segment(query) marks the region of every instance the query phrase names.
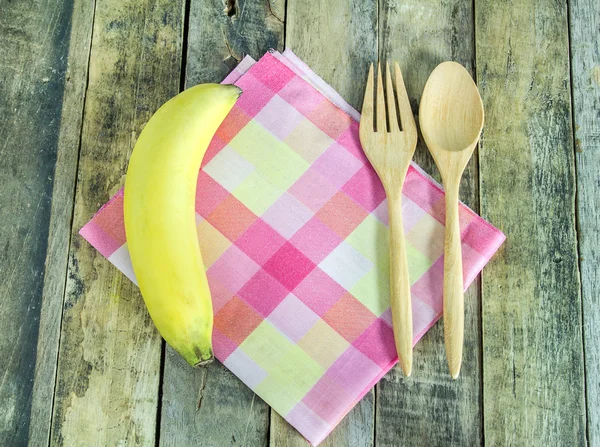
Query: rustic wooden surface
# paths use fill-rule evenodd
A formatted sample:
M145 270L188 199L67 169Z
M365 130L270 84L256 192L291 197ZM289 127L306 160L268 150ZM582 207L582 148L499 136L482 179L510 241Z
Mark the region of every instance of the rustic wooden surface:
M77 235L78 230L98 208L122 186L128 158L138 134L153 112L165 101L179 91L184 5L182 1L160 0L136 1L99 0L96 4L80 150L79 167L59 351L57 379L54 401L50 445L147 445L155 442L161 353L161 340L149 317L137 288Z
M218 363L205 372L190 369L158 338L136 288L76 234L79 229L122 184L128 158L138 133L155 109L186 85L222 79L246 53L258 57L268 49L289 47L356 107L360 108L368 63L379 59L400 61L414 112L429 72L442 60L460 61L477 78L486 111L486 125L477 159L471 161L461 185L461 199L508 234L507 242L466 294L465 352L460 380L452 382L446 372L441 322L416 346L413 377L406 380L394 369L357 406L325 441L324 446L509 445L600 445L600 330L598 275L600 232L599 204L600 9L594 0L451 1L233 0L79 0L38 2L0 0L0 154L4 157L0 169L0 326L0 445L196 445L307 446L299 434ZM437 178L430 156L420 142L415 160Z
M575 219L575 171L571 116L567 6L564 2L533 0L511 5L491 0L475 0L476 56L477 78L486 109L486 124L479 150L481 214L504 230L508 238L493 262L484 271L482 277L483 402L484 440L488 445L586 445L586 429L581 306Z
M575 0L570 3L570 31L572 58L571 62L575 148L575 154L577 171L578 227L579 254L583 307L583 326L587 388L587 410L589 443L592 447L600 445L600 358L600 195L600 34L600 8L595 0Z
M453 381L449 376L445 353L442 321L433 327L416 346L414 352L414 373L410 380L403 380L401 371L395 369L384 377L377 388L376 439L383 445L429 445L433 446L456 445L479 445L482 439L481 416L481 363L480 359L481 339L479 282L475 281L465 294L465 340L461 380ZM454 60L462 64L473 73L473 12L471 3L458 0L443 2L433 0L403 3L385 0L380 9L380 56L382 60L396 60L400 63L416 119L418 114L419 100L429 74L441 61ZM468 165L461 183L460 199L478 212L478 162L474 158ZM420 138L414 158L418 164L440 181L435 164L422 139ZM397 44L408 38L408 45Z
M34 445L43 445L48 442L53 408L47 403L52 401L55 387L57 360L65 286L65 274L67 267L73 210L74 190L76 181L84 103L94 14L93 5L86 1L75 0L71 16L71 36L66 70L61 117L53 185L48 243L40 319L36 362L29 433L29 444Z
M53 200L53 177L63 183L61 168L54 169L58 158L70 158L64 143L70 142L76 155L78 141L76 123L64 124L61 118L76 117L82 109L62 95L68 87L67 66L73 9L72 2L50 0L44 3L12 2L0 1L0 178L0 307L0 325L2 332L0 339L0 445L20 446L26 444L32 406L32 387L43 293L57 285L57 293L62 297L61 281L64 285L65 265L65 233L69 234L70 218L62 219L60 208L70 217L72 207L68 191L55 186L57 205ZM53 215L63 228L50 234L51 206ZM55 257L46 271L46 286L44 280L46 254ZM53 373L47 386L52 390L55 378ZM78 84L85 83L85 78L79 78ZM65 115L63 106L71 109ZM70 177L67 181L72 187L73 181ZM60 313L55 321L60 322Z

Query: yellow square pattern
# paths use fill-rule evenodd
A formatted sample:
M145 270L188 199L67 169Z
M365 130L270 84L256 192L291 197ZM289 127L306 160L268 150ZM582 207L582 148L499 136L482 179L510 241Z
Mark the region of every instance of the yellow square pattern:
M386 271L389 267L389 232L387 227L371 214L366 217L346 239L345 241L368 259L377 265L381 269Z
M422 218L417 222L411 231L407 233L406 238L408 242L430 260L434 263L444 252L444 240L445 228L442 224L429 214L424 214Z
M240 348L262 368L270 374L275 370L277 366L288 354L295 345L266 320L262 320L264 321L241 343Z
M231 245L231 242L206 220L201 220L197 225L197 231L200 248L204 265L207 270Z
M409 270L409 277L411 285L415 284L418 279L431 267L434 261L433 261L423 254L416 248L407 239L406 247L406 251L407 259Z
M285 414L299 401L303 398L325 372L325 368L314 359L298 345L294 344L283 335L273 326L265 320L248 336L240 346L243 351L269 374L254 390L263 397L269 404ZM334 358L340 355L340 351Z
M356 283L350 291L359 301L373 313L378 316L385 312L390 305L390 295L389 268L384 269L373 268Z
M305 160L311 164L319 158L334 141L326 134L315 125L307 119L304 119L288 136L284 141L297 153Z
M289 146L276 138L267 130L253 120L244 127L228 145L253 165L271 183L282 190L286 190L309 168L309 164Z
M241 184L234 188L233 195L257 215L260 216L283 194L282 190L275 186L255 171L254 171L246 177Z
M333 363L347 348L349 344L346 340L325 322L319 319L315 324L303 337L298 343L298 345L325 369L329 368ZM323 340L327 341L325 344Z
M260 396L271 407L276 408L279 414L284 417L293 409L298 402L296 398L286 392L285 385L272 376L268 376L254 388L254 392Z

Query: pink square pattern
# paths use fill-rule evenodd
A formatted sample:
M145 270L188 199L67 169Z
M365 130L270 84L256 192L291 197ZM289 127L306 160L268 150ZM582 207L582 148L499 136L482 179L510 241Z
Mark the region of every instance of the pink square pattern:
M340 145L335 142L331 147L316 160L313 166L320 174L332 184L339 189L350 180L351 177L363 167L363 164Z
M371 165L364 165L362 169L355 174L343 187L342 190L359 204L363 206L367 211L372 212L386 197L383 187Z
M275 95L256 116L255 119L278 138L283 141L300 123L305 118L302 114L278 95Z
M238 293L238 296L250 304L262 315L266 317L274 310L285 297L289 293L287 289L268 273L261 269L248 281Z
M316 212L322 208L338 191L330 182L313 167L311 167L303 174L289 190L288 192L296 198L312 211Z
M227 249L215 263L208 269L207 274L210 281L212 279L217 281L230 291L236 294L259 269L259 265L250 258L242 251L234 245Z
M342 239L340 236L328 227L317 218L313 217L297 232L290 239L291 244L307 256L310 260L316 264L320 263L331 251L341 243Z
M268 103L275 93L275 92L267 87L257 79L249 72L236 83L244 92L237 101L235 108L240 108L250 116L253 117Z
M284 238L270 226L261 219L258 219L236 240L235 244L252 259L260 265L262 265L266 262L286 243L286 239Z
M215 172L228 164L214 162L210 169L214 177L201 170L198 180L196 211L233 244L226 251L213 254L216 260L207 271L216 316L213 337L215 355L315 445L322 441L341 419L396 362L389 307L378 319L362 304L370 301L364 286L373 282L372 269L380 269L344 240L371 214L387 225L385 192L359 144L357 112L292 53L284 53L270 52L257 63L245 58L230 78L245 91L217 132L202 163L205 168L245 126L255 120L278 141L293 140L293 149L311 165L302 173L296 165L284 167L299 179L258 217L245 200L261 199L246 193L248 199L238 200L214 178L233 178ZM419 234L420 220L428 214L444 225L444 190L416 165L411 166L405 183L403 210L406 228L422 250L439 243L439 231ZM79 233L128 276L135 278L126 250L123 217L123 194L121 190ZM466 207L461 205L464 282L467 287L500 246L505 236ZM443 261L441 254L412 287L414 342L441 316ZM258 349L267 342L285 361L269 365ZM306 146L316 138L298 138L308 130L318 132L320 148ZM260 153L246 151L244 163L260 162ZM265 191L278 189L268 187L269 178L261 179ZM260 142L251 142L252 151L261 151Z
M291 291L315 268L315 264L294 246L288 242L279 249L263 267L270 274Z
M346 408L350 407L356 397L347 392L343 387L339 385L336 381L325 375L315 385L304 398L303 402L309 406L321 418L331 424L335 423L335 415L343 412Z
M315 267L294 290L294 294L310 308L316 313L321 316L328 310L346 293L345 289L326 273L318 267Z
M383 368L387 365L395 361L396 357L396 351L392 329L381 319L377 319L353 342L353 346L378 365Z
M297 199L288 193L284 193L262 216L262 219L270 225L284 237L289 238L305 224L311 217L313 213Z

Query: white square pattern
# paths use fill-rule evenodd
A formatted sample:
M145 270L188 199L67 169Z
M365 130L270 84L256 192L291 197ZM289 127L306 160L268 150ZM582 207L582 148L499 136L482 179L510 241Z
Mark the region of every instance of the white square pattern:
M268 374L238 347L227 358L224 363L224 365L246 384L249 388L254 388L266 378Z
M304 224L310 220L314 213L294 197L286 192L263 214L262 219L268 223L283 236L287 239L291 238Z
M344 241L320 263L318 266L348 291L367 273L373 268L373 263L362 255L350 245Z
M255 167L229 146L225 146L203 169L204 171L231 193L235 188L241 184L248 175L254 171Z
M108 258L108 260L127 276L134 284L138 285L133 268L130 256L128 249L127 242L111 254Z

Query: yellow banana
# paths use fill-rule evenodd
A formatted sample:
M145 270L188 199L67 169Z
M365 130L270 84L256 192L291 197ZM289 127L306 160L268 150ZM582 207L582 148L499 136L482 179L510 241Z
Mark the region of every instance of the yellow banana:
M124 204L124 215L128 249L139 286L150 315L163 338L191 365L198 366L209 362L213 359L212 342L213 311L211 298L199 246L195 218L195 201L197 178L204 154L214 134L241 94L241 90L234 85L202 84L186 90L165 103L152 117L139 136L129 163L125 185Z

